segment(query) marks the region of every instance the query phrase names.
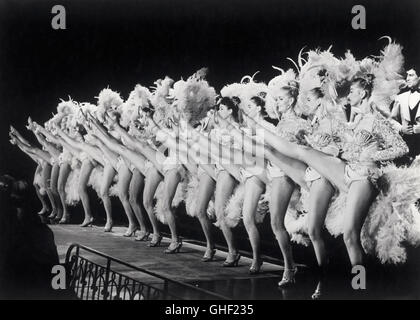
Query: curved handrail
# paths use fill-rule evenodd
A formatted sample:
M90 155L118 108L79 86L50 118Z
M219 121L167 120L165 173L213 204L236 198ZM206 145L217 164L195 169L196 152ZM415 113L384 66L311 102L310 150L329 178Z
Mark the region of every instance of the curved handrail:
M66 253L66 259L65 261L66 265L69 264L71 257L73 249L78 249L76 250L82 249L86 251L90 252L107 259L108 261L112 261L120 264L140 272L150 275L154 277L162 280L169 283L175 284L179 286L187 288L191 290L205 294L209 296L214 297L214 299L230 300L230 298L207 290L202 288L197 287L190 284L171 279L168 278L159 274L140 267L135 266L119 259L108 255L89 247L75 243L71 243ZM76 254L79 255L79 253Z

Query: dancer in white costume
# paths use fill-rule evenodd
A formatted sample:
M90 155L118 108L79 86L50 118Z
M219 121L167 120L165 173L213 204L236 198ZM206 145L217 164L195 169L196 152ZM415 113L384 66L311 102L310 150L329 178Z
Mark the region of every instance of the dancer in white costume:
M342 160L309 147L304 147L293 144L265 129L265 142L269 144L285 155L295 158L308 164L329 180L339 190L347 194L346 213L344 217L344 240L353 266L363 264L363 251L360 240L360 231L369 208L377 192L375 186L380 173L376 162L381 161L393 160L407 152L407 147L400 137L392 128L389 122L371 108L368 102L372 89L370 80L359 78L353 81L349 96L349 102L353 108L358 108L363 115L356 127L351 131L347 141L344 145Z
M408 152L390 117L389 106L399 91L403 61L400 47L392 42L377 56L357 61L348 51L343 59L336 58L330 51L309 51L305 60L300 52L297 65L298 75L289 69L265 85L245 76L241 83L226 86L221 91L222 98L214 112L215 92L204 79L205 71L201 70L189 78L175 83L169 78L158 80L154 92L138 84L124 103L118 93L106 88L99 94L97 106L64 102L57 109L58 113L42 127L30 121L29 127L35 134L43 149L33 146L12 128L10 133L11 141L38 164L33 181L45 213L49 207L42 194L48 194L52 209L51 217L68 223L68 204L82 200L85 216L82 226L92 225L93 220L86 188L91 184L102 198L107 215L106 232L112 228L110 195L118 195L129 220L126 236L133 235L140 224L140 232L136 240L147 240L149 236L140 202L142 201L153 228L150 246L158 246L162 240L158 220L169 225L172 240L165 253L177 253L182 247L174 209L185 200L187 213L199 219L207 244L202 261L212 261L216 252L211 227L212 219L216 219L215 225L221 228L229 250L224 266L237 266L241 257L234 242L233 228L242 220L251 241L253 256L250 274L259 273L262 263L257 225L269 210L272 228L283 255L285 269L279 287L294 283L296 270L289 241L312 242L320 270L325 272L329 259L322 236L324 225L334 237L342 233L352 266L363 264L364 252L375 253L382 262L401 263L407 258L403 242L415 245L420 243L419 214L413 203L420 195L419 161L415 161L410 167L398 168L388 163ZM343 119L342 107L346 101L351 105L350 123ZM322 277L313 298L319 298L323 290ZM278 122L276 127L267 120L267 115ZM302 109L310 121L300 117ZM242 112L246 120L239 119ZM350 93L344 93L347 85Z
M49 204L49 198L47 195L47 186L44 182L43 177L43 173L48 165L49 166L50 157L49 154L33 146L11 125L9 134L10 138L10 143L17 146L35 162L37 163L37 165L34 176L33 184L35 188L36 193L42 205L42 209L37 214L42 215L48 214L50 210L51 204Z
M269 162L265 168L268 180L264 183L272 189L266 193L265 197L269 202L272 229L280 245L285 263L285 270L282 280L278 285L285 286L294 282L295 269L291 252L289 237L284 225L285 215L292 195L295 188L295 182L287 176L288 171L298 184L303 184L303 176L307 165L295 161L287 163L277 155L270 151L271 157L280 167ZM271 102L271 105L267 105L268 114L273 118L278 118L281 111L282 117L277 126L275 127L260 117L255 117L253 108L244 109L244 113L256 120L258 124L291 140L296 141L295 135L301 131L308 131L310 128L309 124L298 116L294 110L297 100L299 90L297 82L295 80L295 74L291 70L286 73L273 79L269 84L269 94L267 100ZM236 135L239 139L240 131L233 127L229 127ZM264 151L264 147L258 143L259 139L255 138L257 142L256 146ZM251 101L258 100L258 97L251 97ZM248 146L250 152L255 145Z

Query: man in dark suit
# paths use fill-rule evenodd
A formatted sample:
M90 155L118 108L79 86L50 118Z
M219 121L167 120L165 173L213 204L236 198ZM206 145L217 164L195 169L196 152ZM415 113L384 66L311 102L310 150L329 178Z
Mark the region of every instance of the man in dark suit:
M401 93L396 97L394 107L392 111L391 117L398 122L397 127L409 148L409 155L411 161L418 155L420 154L420 96L419 88L420 78L414 68L407 71L406 85L407 83L407 90Z

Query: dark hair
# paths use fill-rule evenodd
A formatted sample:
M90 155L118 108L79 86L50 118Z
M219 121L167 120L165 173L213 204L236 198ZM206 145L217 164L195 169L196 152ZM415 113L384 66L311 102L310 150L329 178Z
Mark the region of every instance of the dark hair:
M321 87L314 87L316 88L312 88L309 92L317 98L323 98L325 96L324 92Z
M415 66L411 66L406 69L406 73L407 73L411 70L413 70L416 74L418 77L418 73L417 70Z
M366 92L366 94L365 98L369 98L371 95L373 87L373 82L374 76L371 74L369 74L365 76L367 77L362 78L362 77L357 78L352 81L352 85L355 84L356 84L362 89Z
M232 110L232 115L235 121L238 122L239 122L239 109L238 104L232 99L234 98L224 97L217 103L216 110L219 110L221 104L222 104L228 107L228 109Z
M254 102L257 106L261 107L261 116L262 114L263 118L267 118L268 116L267 112L266 111L265 105L265 101L262 97L258 96L252 96L250 100Z
M290 80L287 85L282 87L282 89L287 91L289 96L294 99L293 106L293 107L296 105L299 93L299 84L297 81L293 80Z
M235 96L234 96L231 98L234 103L235 103L238 107L241 102L241 99L239 97Z

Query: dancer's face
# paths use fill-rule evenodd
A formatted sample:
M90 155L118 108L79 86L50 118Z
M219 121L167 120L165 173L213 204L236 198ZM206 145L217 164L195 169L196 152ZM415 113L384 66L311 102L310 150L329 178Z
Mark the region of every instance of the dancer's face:
M365 90L361 89L359 85L355 83L350 88L350 92L347 97L347 99L350 105L353 107L359 106L361 103L366 94Z
M248 100L248 101L245 105L245 111L250 118L254 118L258 116L260 114L261 108L261 107L256 104L253 100Z
M294 98L290 97L288 90L280 90L279 93L275 99L276 99L277 104L278 112L283 113L287 111L292 106Z
M310 114L314 114L317 110L319 107L321 103L321 99L317 97L316 96L316 95L312 93L308 93L307 97L306 98L305 104L307 108L307 113Z
M233 111L226 106L227 105L221 104L219 106L218 114L222 119L226 119L231 116L232 112Z

